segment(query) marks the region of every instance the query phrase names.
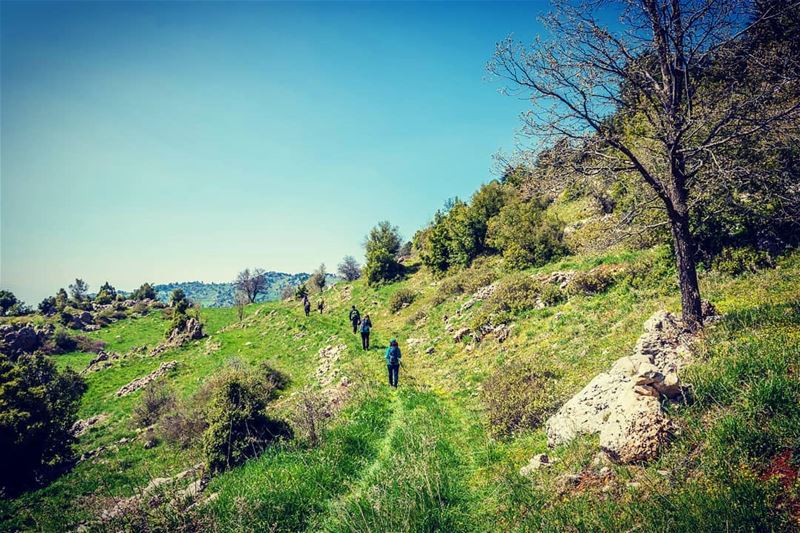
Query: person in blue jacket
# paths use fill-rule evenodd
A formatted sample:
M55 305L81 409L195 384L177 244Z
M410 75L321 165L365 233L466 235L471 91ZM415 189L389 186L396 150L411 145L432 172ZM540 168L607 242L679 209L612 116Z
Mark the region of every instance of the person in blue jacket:
M387 348L385 357L387 364L389 380L389 385L397 389L398 383L401 353L398 343L396 339L391 339L389 347Z

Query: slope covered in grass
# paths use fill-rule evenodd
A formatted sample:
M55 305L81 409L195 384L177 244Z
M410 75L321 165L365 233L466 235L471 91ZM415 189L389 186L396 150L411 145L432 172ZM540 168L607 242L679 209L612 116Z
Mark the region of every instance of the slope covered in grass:
M166 517L153 510L150 527L195 528L198 521L226 531L487 531L491 530L546 531L648 528L652 530L785 530L798 528L797 462L800 457L800 254L784 257L775 268L735 278L709 272L701 275L703 294L724 314L695 345L695 361L682 376L692 388L686 402L668 407L679 429L667 452L650 464L630 466L594 464L596 445L592 436L549 451L543 429L535 422L504 432L490 424L484 390L498 370L522 366L530 373L549 376L536 405L544 418L612 362L631 351L646 319L656 310L680 308L668 251L656 248L640 252L570 257L523 274L529 276L568 271L588 272L603 264L617 270L613 281L596 293L573 293L546 307L502 311L510 331L505 341L490 333L478 342L475 335L490 305L503 305L499 298L477 301L471 295L491 283L511 285L521 274L509 274L491 259L440 280L420 269L401 282L371 289L362 282L339 284L325 292L326 312L305 318L297 302L274 302L249 306L241 323L232 309L203 309L202 314L210 337L153 357L132 353L108 369L86 375L89 388L83 400L80 418L107 412L110 417L81 437L78 452L109 446L99 457L79 464L46 487L1 504L2 529L57 531L76 527L119 498L134 494L153 478L172 475L201 460L199 445L184 450L164 442L146 450L130 419L141 393L115 397L121 386L173 359L179 366L167 379L181 397L191 395L233 359L244 364L266 361L291 378L272 410L291 420L300 392L316 386L322 347L345 344L335 370L350 381L348 402L326 426L317 446L300 439L274 445L257 458L212 479L204 494L218 494L214 500L188 514ZM167 323L157 313L120 322L90 335L108 342L107 350L121 353L160 342ZM371 315L375 327L372 350L364 352L346 320L351 303ZM387 388L383 352L391 336L399 338L404 355L398 391ZM525 478L519 472L532 455L547 451L556 463ZM83 369L93 354L74 353L55 357L59 365ZM411 303L392 313L390 303L399 290L411 294ZM471 331L456 341L453 336L464 327Z

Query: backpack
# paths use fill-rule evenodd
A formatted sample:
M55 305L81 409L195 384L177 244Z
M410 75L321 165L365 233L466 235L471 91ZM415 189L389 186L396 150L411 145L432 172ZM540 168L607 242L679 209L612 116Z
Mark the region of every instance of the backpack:
M363 333L368 333L370 332L371 322L367 320L362 320L361 323L360 331Z
M399 347L395 346L391 346L389 349L389 353L388 362L391 365L399 365L399 358L400 352Z

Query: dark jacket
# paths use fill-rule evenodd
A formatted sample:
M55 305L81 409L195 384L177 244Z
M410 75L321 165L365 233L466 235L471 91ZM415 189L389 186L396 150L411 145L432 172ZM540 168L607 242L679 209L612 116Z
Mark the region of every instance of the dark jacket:
M360 314L358 310L356 309L351 309L349 315L350 320L354 323L358 323L360 320Z
M387 365L399 364L401 357L401 352L399 346L396 344L388 346L385 356Z
M372 326L371 320L367 318L365 318L361 320L360 325L360 331L363 333L369 333Z

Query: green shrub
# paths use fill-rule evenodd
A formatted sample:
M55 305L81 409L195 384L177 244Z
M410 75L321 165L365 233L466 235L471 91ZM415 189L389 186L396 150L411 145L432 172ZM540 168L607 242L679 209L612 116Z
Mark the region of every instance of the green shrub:
M391 312L396 313L413 302L416 297L416 293L410 289L405 288L401 288L394 293L390 298L388 304Z
M505 365L496 370L483 384L482 398L486 408L490 432L497 437L510 436L517 432L537 428L558 402L553 392L556 375L548 371L538 371L530 362L513 362Z
M69 461L73 457L72 445L74 438L71 431L82 396L86 389L86 385L80 376L70 369L59 372L52 361L44 355L21 355L15 363L0 354L0 452L5 464L0 470L0 492L12 495L47 477L56 467Z
M719 255L713 260L713 268L718 271L727 274L735 276L745 273L753 273L763 268L774 266L774 262L767 252L756 250L750 247L736 248L727 247L723 249Z
M143 391L138 404L134 407L132 415L132 421L136 427L146 427L153 424L166 412L174 409L176 402L175 393L162 381L155 381L148 385Z
M489 268L475 268L473 267L462 272L460 276L462 279L461 283L465 292L471 294L482 288L491 284L498 279L498 274Z
M269 443L278 438L291 436L291 430L285 422L269 417L265 411L267 405L275 396L279 385L284 383L282 376L271 371L267 365L254 372L239 368L231 368L223 371L214 384L207 414L208 427L203 436L203 450L208 467L211 472L221 472L259 455Z
M566 248L563 243L563 223L545 214L544 210L546 205L543 201L535 199L527 202L513 202L503 207L499 214L490 220L487 236L487 243L501 252L508 268L515 269L523 269L532 266L540 266L566 253Z
M601 265L588 271L576 272L574 276L570 281L567 287L568 294L596 294L604 292L614 284L617 278L622 273L620 268L607 265Z
M62 352L72 352L77 348L78 344L76 339L70 336L68 332L62 329L57 329L53 336L53 343L58 350Z
M540 299L545 306L549 307L560 304L566 300L566 294L560 288L553 284L549 283L541 285Z
M539 305L542 288L542 284L534 279L528 274L519 273L510 276L500 283L488 301L489 306L495 309L515 313L523 312L535 308Z

